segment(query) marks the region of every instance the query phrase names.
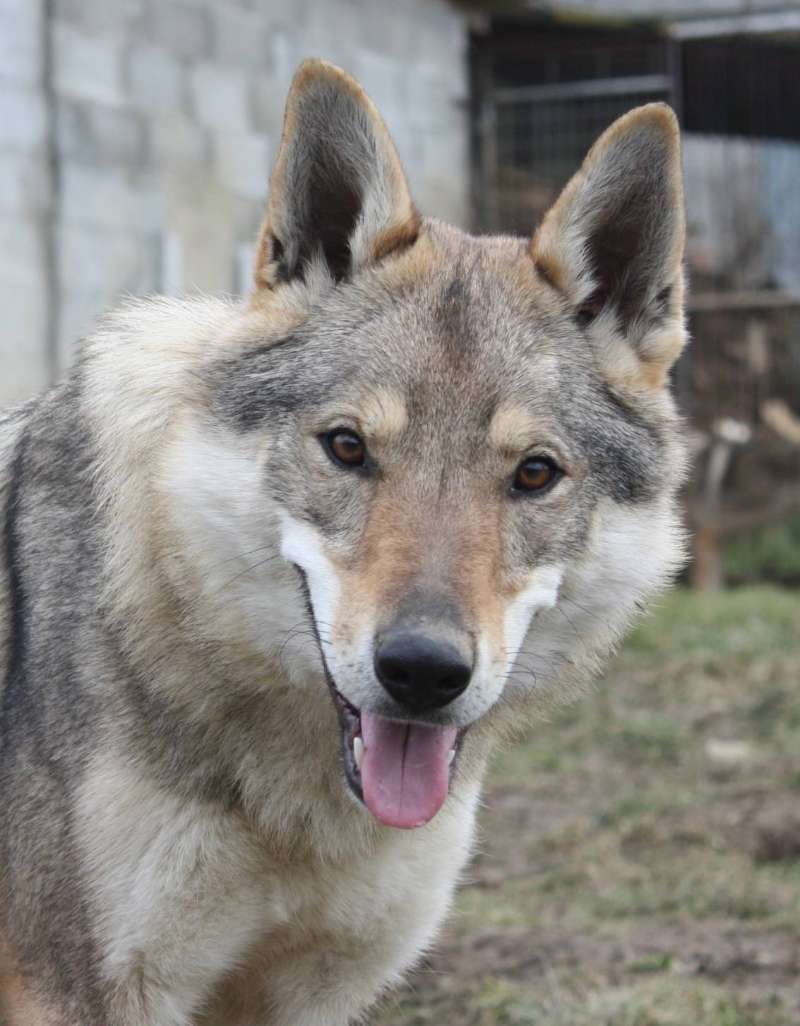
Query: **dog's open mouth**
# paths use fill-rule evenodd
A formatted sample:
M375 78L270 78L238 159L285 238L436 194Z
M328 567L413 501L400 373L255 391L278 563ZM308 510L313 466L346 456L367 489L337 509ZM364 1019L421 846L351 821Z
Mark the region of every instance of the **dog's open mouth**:
M411 829L424 825L436 815L447 797L451 773L463 734L456 727L394 721L373 713L361 712L349 703L331 683L341 728L345 773L349 786L379 822L392 827Z
M295 562L301 580L310 618L314 628L325 674L339 718L345 774L348 784L355 795L383 825L410 830L425 825L438 813L447 798L451 776L455 768L466 728L397 721L357 709L336 689L320 641L305 571Z

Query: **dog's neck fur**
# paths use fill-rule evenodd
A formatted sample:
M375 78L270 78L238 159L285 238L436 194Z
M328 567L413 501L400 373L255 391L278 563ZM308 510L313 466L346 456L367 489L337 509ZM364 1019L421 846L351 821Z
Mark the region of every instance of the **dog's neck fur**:
M277 564L271 576L286 625L286 649L271 655L258 650L224 599L225 585L238 574L221 558L210 575L192 561L191 539L177 537L166 489L176 471L169 461L189 432L202 431L203 411L192 411L190 423L174 420L183 383L199 372L204 362L220 356L235 309L247 320L248 312L225 301L195 300L190 302L141 305L96 337L80 371L87 386L94 375L115 381L115 389L83 388L96 405L88 407L100 469L97 476L105 537L104 593L101 600L116 656L128 681L125 725L131 713L150 722L141 735L158 740L155 764L160 766L165 786L227 804L235 814L244 815L276 858L295 861L300 857L337 861L372 851L398 835L379 826L343 786L336 714L331 702L293 568ZM451 804L458 806L477 792L487 756L479 743L465 761ZM208 349L187 351L180 340L203 333ZM161 364L148 360L147 339L159 339ZM119 744L126 750L136 743L128 727L119 726ZM299 634L301 657L292 658L291 639ZM166 350L174 357L165 376L163 356ZM310 690L325 696L323 701L309 701ZM158 538L147 533L158 522ZM126 323L130 325L132 337L125 338ZM202 553L203 538L193 540Z

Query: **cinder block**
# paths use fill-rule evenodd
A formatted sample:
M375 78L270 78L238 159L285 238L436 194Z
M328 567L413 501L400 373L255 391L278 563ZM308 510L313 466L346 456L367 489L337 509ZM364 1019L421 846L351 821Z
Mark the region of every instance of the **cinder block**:
M450 110L455 106L466 103L468 96L467 71L466 63L459 61L447 64L426 59L418 62L407 83L407 93L409 109L415 119L429 121L439 121L447 117Z
M416 60L422 35L426 21L428 3L415 5L412 12L407 4L375 0L367 4L359 5L357 29L353 36L353 45L379 51L405 61L407 65L413 64Z
M411 119L406 118L389 125L395 145L408 178L413 194L419 176L424 168L424 144L418 128Z
M286 95L286 88L280 86L273 76L263 76L259 75L253 77L250 84L250 117L252 124L256 131L278 139L281 133Z
M62 185L61 192L63 219L64 224L83 224L111 230L121 228L146 232L159 232L164 221L164 209L165 199L162 191L154 180L141 175L139 181L132 181L123 170L95 168L67 162L62 169Z
M465 226L469 220L468 182L465 171L468 161L466 132L458 130L462 127L462 120L454 116L451 127L447 130L420 132L423 142L423 160L421 172L414 180L414 194L421 208L434 216Z
M226 5L214 4L211 11L213 18L213 51L215 58L221 62L239 67L258 69L266 67L269 56L267 45L267 23L261 12Z
M61 21L68 22L90 34L101 34L124 35L129 40L143 37L147 7L144 0L51 0L53 17Z
M0 145L31 151L41 146L45 141L47 129L46 113L43 94L32 87L5 83L0 90Z
M372 2L340 0L319 4L312 1L304 7L300 4L288 5L291 13L291 20L285 19L285 30L294 43L296 61L308 57L321 57L332 61L349 70L353 70L352 59L359 46L363 23L370 17ZM383 49L383 36L388 30L388 24L384 21L377 26L372 45L377 49Z
M209 127L224 131L247 131L249 127L249 100L246 75L241 71L208 63L204 63L192 69L190 86L194 113L199 122Z
M0 4L0 79L33 85L40 81L43 67L42 28L44 4L42 0L3 0Z
M379 109L390 128L394 122L399 123L410 115L406 103L408 77L415 72L406 64L385 54L365 48L359 48L354 55L354 72ZM428 97L428 103L436 103L436 97Z
M270 168L271 150L267 137L248 133L226 133L217 133L214 139L215 168L220 183L238 195L256 200L266 199Z
M0 409L19 403L37 394L48 384L48 366L46 344L47 321L46 308L42 298L43 283L33 278L21 282L7 281L0 275L0 305L3 310L3 330L0 334L0 365L4 369L0 379Z
M59 331L59 352L62 365L69 366L80 339L92 331L99 317L118 304L127 294L140 295L155 291L157 276L157 236L131 231L100 231L70 224L61 233L60 263L64 269ZM88 273L80 274L80 267L86 268Z
M178 57L192 62L202 60L210 54L211 46L211 32L208 12L205 7L195 3L188 3L183 0L159 0L151 5L150 20L150 37L153 42L165 48Z
M128 56L127 79L128 95L132 105L140 110L161 112L180 109L185 105L186 95L185 70L180 61L164 48L148 44L133 47Z
M63 294L59 313L58 336L57 342L59 367L62 374L72 365L82 340L91 333L100 317L113 303L108 303L106 294L99 290L86 291L73 288Z
M0 151L0 211L11 215L36 217L43 214L50 208L51 194L48 170L41 157L5 149Z
M43 265L43 248L40 228L35 220L18 213L0 216L0 279L7 281L23 282L31 279Z
M208 131L187 117L179 114L168 114L164 116L155 118L150 125L150 143L153 162L156 167L168 169L174 167L179 169L190 168L200 171L204 168L211 169L211 145Z
M104 292L108 304L118 292L127 291L135 294L145 292L153 288L156 279L155 268L157 256L153 240L136 231L104 230L70 223L59 235L59 261L62 268L63 282L70 290Z
M122 66L122 45L119 40L108 36L90 36L71 25L63 22L56 22L53 28L54 54L54 77L56 89L64 95L120 106L124 101Z
M251 78L251 115L253 127L260 132L264 132L277 138L280 134L287 91L302 56L309 56L308 52L298 51L294 42L284 30L275 28L267 32L267 50L268 54L264 73Z
M34 220L17 215L0 217L0 307L3 311L3 330L0 334L0 408L24 400L39 391L47 382L46 333L47 321L46 292L41 231Z
M157 240L158 260L156 289L160 294L171 295L180 295L185 291L186 285L183 240L177 232L167 231Z
M142 117L136 113L81 100L62 100L58 106L57 126L59 154L64 159L82 164L100 167L117 165L128 168L143 167L147 160L145 124Z
M257 256L257 246L254 240L241 242L236 246L234 271L233 290L235 294L242 295L252 291L254 284L254 272Z

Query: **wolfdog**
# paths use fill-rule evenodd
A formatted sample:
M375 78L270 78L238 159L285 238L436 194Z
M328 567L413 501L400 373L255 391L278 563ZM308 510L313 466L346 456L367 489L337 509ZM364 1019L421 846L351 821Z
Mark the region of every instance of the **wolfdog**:
M0 423L2 742L0 750L0 909L4 1014L10 1026L330 1026L353 1021L420 956L441 922L470 848L482 779L491 749L529 722L540 703L569 693L591 674L645 600L670 577L682 555L675 494L683 474L682 430L668 387L668 370L684 344L682 255L684 222L677 124L670 108L656 103L632 111L607 129L531 239L473 236L418 214L386 125L357 83L333 65L311 60L293 80L248 299L136 300L110 316L87 342L67 380Z

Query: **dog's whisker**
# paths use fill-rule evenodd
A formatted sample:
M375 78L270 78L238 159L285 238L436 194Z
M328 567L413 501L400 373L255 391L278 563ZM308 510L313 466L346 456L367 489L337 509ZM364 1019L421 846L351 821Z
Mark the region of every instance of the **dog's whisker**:
M228 588L238 580L257 569L283 558L279 555L273 555L257 562L247 567L219 586L215 591L217 595Z
M607 628L612 629L610 623L606 618L602 617L596 612L589 609L571 598L562 598L560 601L569 603L574 606L591 619L595 620Z
M237 553L224 559L211 563L206 567L206 571L211 571L235 561L240 560L246 557L254 555L259 552L270 550L274 551L274 543L266 543L252 549Z

